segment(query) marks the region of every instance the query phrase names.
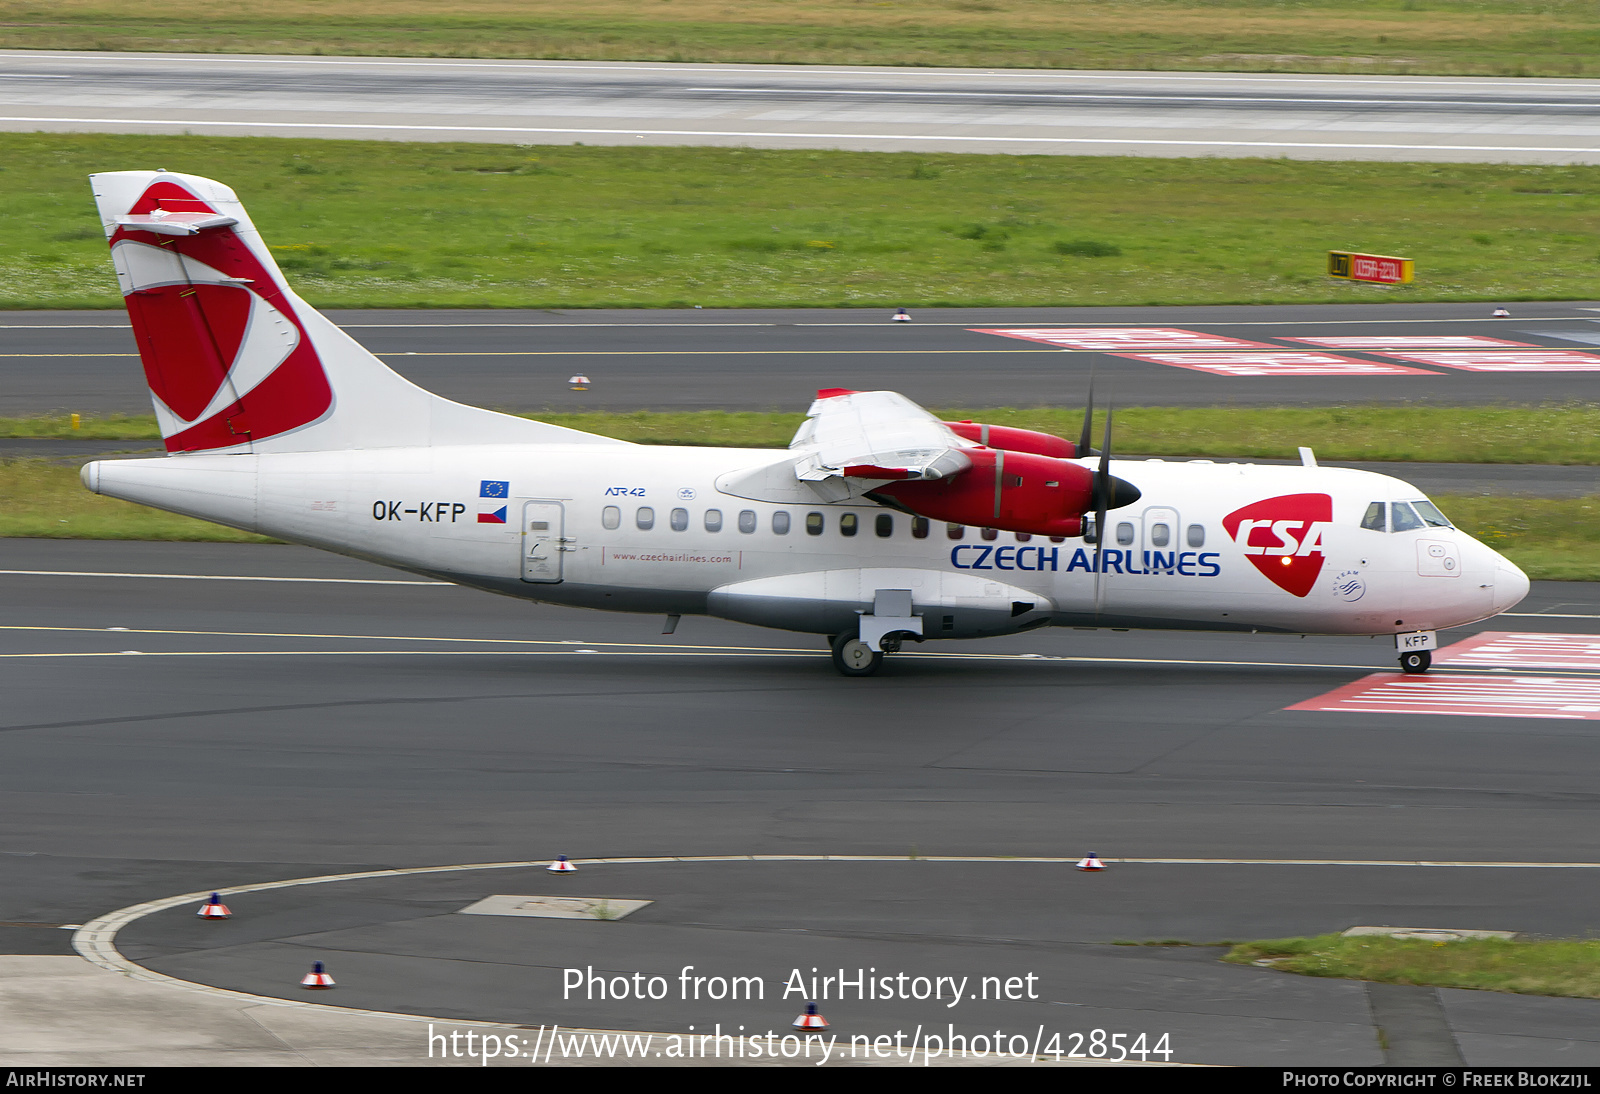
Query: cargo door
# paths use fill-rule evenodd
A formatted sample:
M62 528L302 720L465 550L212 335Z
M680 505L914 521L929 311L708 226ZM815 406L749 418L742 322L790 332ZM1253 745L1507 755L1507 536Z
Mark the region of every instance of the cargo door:
M563 557L568 544L564 536L564 507L561 503L536 501L524 503L522 523L522 580L531 583L558 583L562 581Z

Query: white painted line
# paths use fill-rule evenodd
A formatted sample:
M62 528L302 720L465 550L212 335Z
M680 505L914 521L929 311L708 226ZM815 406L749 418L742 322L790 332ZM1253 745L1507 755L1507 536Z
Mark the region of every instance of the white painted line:
M1463 100L1390 98L1348 99L1321 97L1294 98L1290 97L1205 95L1177 92L1159 92L1154 95L1141 95L1132 92L1112 93L1065 91L1004 91L984 92L929 89L902 90L885 89L740 87L731 86L678 88L682 91L742 94L785 94L811 96L881 96L997 99L1001 98L1054 99L1067 103L1089 100L1106 100L1130 104L1202 102L1228 104L1301 104L1339 106L1465 106L1479 108L1508 105L1518 108L1572 109L1592 112L1600 102L1541 102L1536 100L1476 99Z
M178 580L274 582L293 583L322 583L368 585L440 586L453 586L453 582L382 579L338 579L328 578L215 575L61 571L0 569L0 575L108 578L136 578Z
M1409 714L1600 721L1600 678L1569 676L1481 676L1458 674L1415 676L1374 674L1315 698L1283 708L1292 711L1318 711L1363 714Z
M716 75L749 73L807 77L817 75L1010 80L1021 79L1094 81L1099 80L1272 83L1392 84L1413 89L1424 86L1486 87L1511 91L1568 87L1593 92L1594 80L1565 80L1557 78L1519 78L1410 76L1398 77L1350 75L1327 76L1288 73L1257 76L1227 73L1175 73L1151 72L948 69L913 69L865 66L813 67L748 64L690 63L664 65L630 62L607 62L430 60L372 57L333 58L306 56L224 56L212 54L103 54L86 51L0 50L0 56L22 61L98 62L112 67L142 62L168 67L176 60L216 64L249 64L477 68L566 71L706 73Z
M96 966L140 981L256 1005L314 1010L329 1005L302 1000L264 996L218 988L158 973L128 959L114 945L119 930L145 917L185 905L200 906L215 892L226 897L311 885L443 873L511 869L548 868L550 859L523 861L389 869L307 877L184 894L125 907L90 920L75 931L71 943L80 956ZM877 863L892 862L1026 864L1070 865L1078 860L1074 857L823 855L744 855L575 859L574 864L582 867L692 863L755 863L810 862ZM1291 860L1199 858L1101 858L1107 864L1190 865L1508 868L1513 869L1600 869L1600 862L1502 862L1375 860ZM418 1022L460 1021L453 1019L340 1007L341 1012ZM505 1023L473 1021L473 1026L493 1028L522 1028Z
M981 144L1003 144L1179 147L1296 148L1336 150L1377 150L1412 153L1441 151L1571 153L1600 154L1600 146L1448 145L1444 144L1265 141L950 135L944 134L823 133L795 131L669 130L634 127L620 129L397 124L393 123L335 123L58 117L2 116L0 122L13 123L74 125L78 124L311 130L534 134L769 139L865 140L903 142L936 141Z
M1484 632L1441 649L1434 654L1434 664L1466 667L1547 668L1600 671L1600 634L1582 634L1539 632Z
M1502 613L1498 618L1539 618L1562 619L1600 619L1600 614L1577 614L1539 613Z
M886 321L812 322L796 321L730 322L606 322L526 323L504 322L465 323L359 323L337 324L341 329L451 329L490 328L522 329L709 328L756 328L779 327L817 328L864 327L880 328L886 326ZM1461 317L1457 318L1358 319L1231 320L1200 325L1224 327L1284 326L1315 326L1479 323L1489 321L1484 317ZM0 324L0 329L34 330L129 329L128 323L108 324ZM915 326L937 328L944 327L973 328L973 322L918 321ZM1565 321L1576 319L1590 321L1588 316L1557 315L1525 318L1521 322ZM1126 325L1115 321L1074 320L1084 328L1111 327Z

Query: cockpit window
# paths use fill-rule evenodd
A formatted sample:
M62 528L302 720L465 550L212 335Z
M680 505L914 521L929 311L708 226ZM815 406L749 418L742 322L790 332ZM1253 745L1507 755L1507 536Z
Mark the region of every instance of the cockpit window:
M1415 501L1411 503L1417 513L1428 527L1449 528L1453 527L1440 510L1429 501L1424 499Z
M1418 529L1424 526L1422 521L1416 514L1409 504L1402 502L1392 503L1392 531L1400 532Z
M1382 502L1372 502L1368 507L1361 523L1362 528L1381 532L1386 531L1386 505Z

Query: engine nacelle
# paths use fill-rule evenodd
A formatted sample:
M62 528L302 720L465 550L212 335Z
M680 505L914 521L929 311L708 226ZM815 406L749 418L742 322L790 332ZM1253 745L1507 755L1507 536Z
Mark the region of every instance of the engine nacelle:
M952 523L1049 536L1076 537L1082 534L1082 514L1092 507L1094 476L1090 470L1064 460L1030 453L989 449L967 449L962 452L973 461L970 469L948 479L892 482L876 488L869 496L928 518Z
M1073 458L1080 455L1074 442L1050 434L1019 428L962 421L943 423L959 436L991 448L1014 452L1029 453L1056 458Z

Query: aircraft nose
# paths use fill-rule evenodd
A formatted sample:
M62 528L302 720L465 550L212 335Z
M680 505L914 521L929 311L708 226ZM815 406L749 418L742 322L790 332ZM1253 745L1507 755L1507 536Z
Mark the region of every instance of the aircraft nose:
M1530 592L1530 581L1526 574L1513 563L1501 556L1497 562L1494 582L1493 605L1496 612L1505 612L1523 600Z

